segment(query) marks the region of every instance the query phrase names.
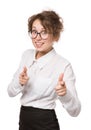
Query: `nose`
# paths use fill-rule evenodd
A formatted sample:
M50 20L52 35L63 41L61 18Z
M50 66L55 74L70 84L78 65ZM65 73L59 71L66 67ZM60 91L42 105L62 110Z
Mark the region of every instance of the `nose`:
M40 40L41 38L41 34L39 33L37 33L37 35L36 39Z

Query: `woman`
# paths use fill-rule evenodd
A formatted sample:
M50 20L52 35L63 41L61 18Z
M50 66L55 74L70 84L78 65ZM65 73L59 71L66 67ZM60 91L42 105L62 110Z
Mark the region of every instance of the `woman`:
M20 65L8 87L8 92L9 96L13 97L20 93L22 93L21 100L21 106L19 124L19 130L60 130L59 125L55 111L55 102L58 98L66 110L71 116L76 116L80 113L81 105L79 100L77 94L75 87L75 76L71 65L68 60L57 54L54 48L53 49L53 44L59 40L61 32L63 31L63 21L55 11L43 11L43 12L36 14L32 16L28 19L28 32L33 44L35 48L36 49L30 49L25 51L22 56L21 60Z

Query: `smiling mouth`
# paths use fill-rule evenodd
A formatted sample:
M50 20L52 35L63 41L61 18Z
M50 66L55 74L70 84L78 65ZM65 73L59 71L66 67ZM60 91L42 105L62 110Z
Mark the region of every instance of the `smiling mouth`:
M43 47L41 46L45 43L35 43L36 47L41 48L39 47Z

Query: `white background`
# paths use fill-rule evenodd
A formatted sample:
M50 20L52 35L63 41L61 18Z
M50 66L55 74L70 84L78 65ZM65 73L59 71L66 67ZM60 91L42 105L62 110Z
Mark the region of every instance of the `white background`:
M28 17L35 13L37 13L43 10L48 9L52 9L56 11L63 18L64 22L64 31L58 44L56 44L55 48L60 55L62 55L71 62L72 65L76 76L76 87L78 94L80 100L82 105L82 109L80 115L77 117L73 117L69 116L67 112L63 109L60 102L58 100L56 110L58 117L61 129L62 130L83 130L91 129L91 94L91 55L91 51L90 47L91 41L91 7L90 0L0 0L0 130L18 130L18 120L20 105L20 100L19 102L20 95L16 97L12 98L9 97L7 93L7 89L8 85L11 80L14 73L18 67L21 58L22 52L28 48L32 48L33 47L30 43L30 38L28 37L27 30L27 21Z

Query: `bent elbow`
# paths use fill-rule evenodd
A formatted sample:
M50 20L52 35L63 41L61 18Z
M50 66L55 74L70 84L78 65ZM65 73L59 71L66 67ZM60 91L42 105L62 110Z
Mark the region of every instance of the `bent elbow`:
M9 87L7 88L7 92L10 98L11 97L15 97L16 95L14 91L14 90Z
M7 90L9 97L14 97L15 96L12 92Z
M75 108L69 111L68 109L68 111L69 115L73 117L76 117L80 114L81 110L81 104L79 103Z

